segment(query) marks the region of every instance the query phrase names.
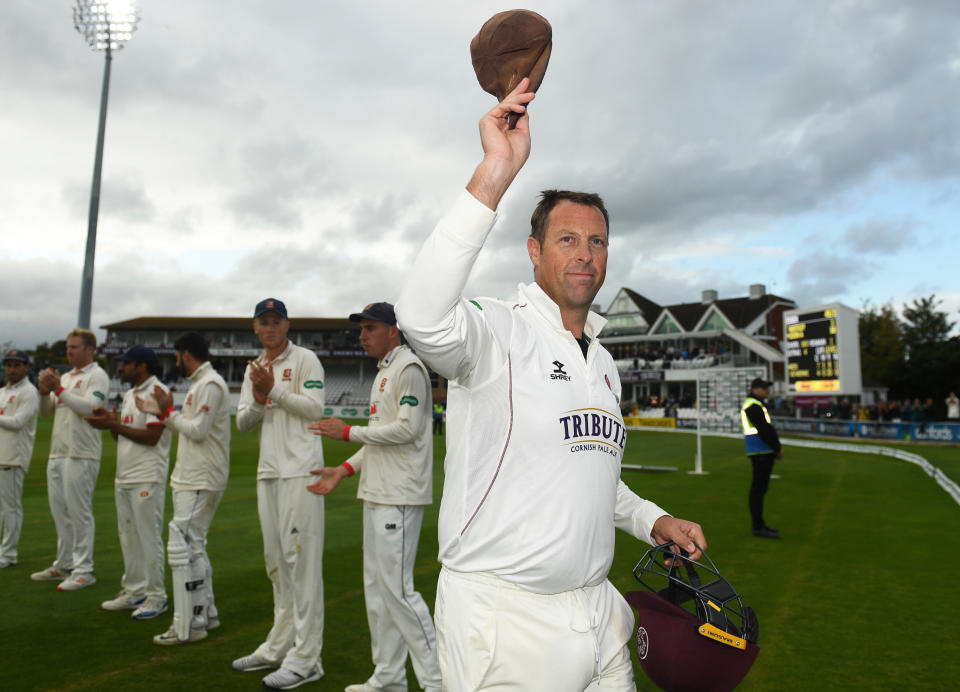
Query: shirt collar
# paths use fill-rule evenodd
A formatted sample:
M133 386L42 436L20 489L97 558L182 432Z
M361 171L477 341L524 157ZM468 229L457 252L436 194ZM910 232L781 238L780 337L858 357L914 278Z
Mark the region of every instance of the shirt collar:
M96 364L95 360L89 363L85 366L81 368L75 368L69 372L73 373L84 373L88 371Z
M563 324L559 308L556 304L543 290L537 283L533 282L529 284L519 284L518 291L521 303L527 303L556 330L563 331L568 331ZM593 341L607 322L605 318L590 310L583 332Z
M198 381L204 374L212 368L210 361L206 361L201 365L187 378L194 382Z
M152 375L146 379L141 384L134 387L134 391L139 392L143 391L149 387L152 392L152 386L158 383L157 377Z
M404 347L402 344L395 347L388 352L378 363L378 368L382 369L388 367L394 358L400 351Z
M279 356L268 362L274 363L278 362L286 358L289 354L292 349L293 345L292 341L288 337L286 346ZM265 363L268 361L265 349L260 356L260 360Z

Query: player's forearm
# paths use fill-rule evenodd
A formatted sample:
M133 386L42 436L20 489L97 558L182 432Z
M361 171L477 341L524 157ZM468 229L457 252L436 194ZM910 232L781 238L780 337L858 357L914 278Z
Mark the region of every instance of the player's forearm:
M0 416L0 428L11 430L18 430L22 429L32 422L37 417L38 409L37 405L26 409L21 409L15 414L8 416Z
M366 426L350 426L349 431L349 441L361 443L367 445L382 446L404 444L412 442L416 440L422 427L414 427L410 419L400 419L390 423L374 427Z
M324 397L323 390L319 388L314 390L318 393L313 396L286 391L275 385L270 394L270 399L286 411L296 416L309 420L316 420L324 416Z
M202 441L209 435L213 422L211 413L203 413L192 419L187 419L180 413L174 412L164 419L164 423L167 427L180 434L194 441Z
M670 514L652 502L641 498L634 493L622 480L618 482L614 521L616 527L643 541L653 545L655 542L651 535L654 525L659 518Z
M123 425L118 425L111 431L115 439L119 435L131 440L136 443L148 446L155 446L162 435L164 429L161 424L155 424L146 428L135 428Z
M242 397L239 404L236 419L236 426L240 432L249 432L257 428L260 424L263 418L265 410L265 406L255 401L251 395L246 402Z
M90 416L95 408L103 406L105 398L105 394L99 391L94 391L87 395L80 395L68 390L64 390L58 395L63 404L75 413L81 416Z

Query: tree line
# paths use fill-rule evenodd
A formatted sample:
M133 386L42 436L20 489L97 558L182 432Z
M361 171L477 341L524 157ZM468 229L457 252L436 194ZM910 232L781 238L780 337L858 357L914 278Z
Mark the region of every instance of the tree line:
M945 414L945 399L951 391L960 394L960 336L950 335L956 322L951 322L947 313L937 308L943 303L933 294L904 306L899 315L891 304L880 306L864 305L859 314L859 329L862 373L865 386L870 385L888 387L888 400L896 399L933 398L939 419Z

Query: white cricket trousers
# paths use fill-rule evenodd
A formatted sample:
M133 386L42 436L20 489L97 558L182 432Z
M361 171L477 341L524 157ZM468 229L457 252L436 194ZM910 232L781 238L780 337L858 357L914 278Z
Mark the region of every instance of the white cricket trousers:
M406 689L406 659L409 652L417 680L422 688L439 690L441 681L434 624L424 599L414 588L413 573L424 510L424 506L396 506L365 502L363 518L363 546L364 592L375 671L367 682L371 687L389 689Z
M48 498L57 533L57 555L53 565L57 570L79 574L89 574L93 572L93 555L95 528L92 500L100 465L99 460L68 458L50 458L47 464Z
M187 542L189 553L189 580L203 580L203 585L192 593L191 607L203 607L203 612L199 617L194 613L192 628L205 628L210 618L216 614L212 584L212 566L206 551L207 534L224 491L200 490L172 490L173 516L170 525L176 525L179 532Z
M0 528L2 532L0 536L0 560L5 560L17 563L17 550L22 524L22 491L25 472L22 467L14 466L2 466L0 470Z
M164 585L164 547L162 535L165 499L165 488L163 483L145 483L134 485L116 485L115 492L119 536L124 564L124 573L121 580L122 589L132 594L167 600Z
M439 578L435 613L444 692L460 692L485 689L524 692L581 692L585 690L635 691L635 684L627 642L632 640L634 620L631 608L608 580L598 585L548 595L533 593L492 575L481 573L461 573L443 568Z
M320 666L324 621L322 562L324 534L324 499L307 491L309 476L286 479L262 479L257 481L258 509L263 537L266 570L273 587L274 607L274 623L266 639L254 652L258 657L304 676L316 665Z

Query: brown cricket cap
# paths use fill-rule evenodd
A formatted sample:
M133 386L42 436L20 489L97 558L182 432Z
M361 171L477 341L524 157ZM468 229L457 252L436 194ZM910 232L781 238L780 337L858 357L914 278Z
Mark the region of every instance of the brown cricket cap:
M470 44L472 63L481 87L500 101L513 90L524 77L530 77L530 90L536 92L544 77L552 48L552 27L546 19L537 13L526 10L511 10L495 14L482 27Z

